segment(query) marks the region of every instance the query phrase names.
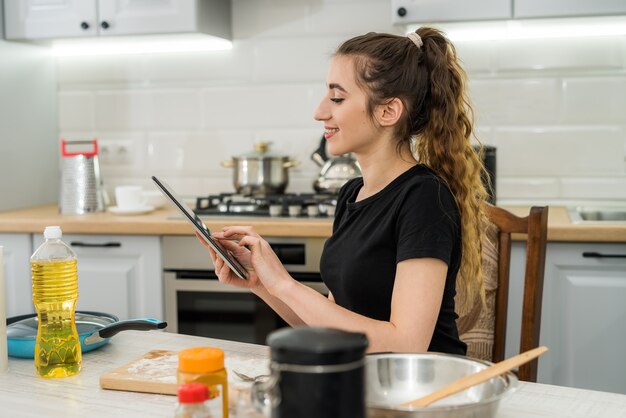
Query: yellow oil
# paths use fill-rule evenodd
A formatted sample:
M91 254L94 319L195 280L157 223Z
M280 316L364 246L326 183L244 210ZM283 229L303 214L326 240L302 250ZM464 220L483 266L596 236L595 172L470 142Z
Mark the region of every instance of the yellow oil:
M82 363L82 355L79 337L75 323L75 307L78 297L78 289L77 266L76 260L61 261L59 262L38 260L31 262L32 274L33 302L37 311L39 324L34 356L36 372L42 377L49 378L59 378L75 375L80 371Z

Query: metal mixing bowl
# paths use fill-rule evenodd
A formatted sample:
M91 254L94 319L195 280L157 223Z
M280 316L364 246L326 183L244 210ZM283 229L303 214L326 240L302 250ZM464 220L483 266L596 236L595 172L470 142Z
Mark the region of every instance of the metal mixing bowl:
M425 408L400 407L399 404L421 397L460 378L488 367L491 363L454 355L430 353L413 353L401 354L387 353L367 355L365 371L366 391L366 400L368 411L368 418L457 418L474 417L487 418L495 416L500 400L515 389L518 383L517 377L510 372L434 403Z

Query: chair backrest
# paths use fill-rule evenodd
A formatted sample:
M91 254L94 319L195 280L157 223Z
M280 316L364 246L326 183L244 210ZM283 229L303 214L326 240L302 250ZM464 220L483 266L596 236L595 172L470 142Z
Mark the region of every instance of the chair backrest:
M528 216L519 217L504 209L485 203L485 209L489 223L498 230L490 232L497 242L484 244L483 268L486 275L493 274L495 277L485 277L485 282L491 286L487 290L487 306L494 312L481 312L468 322L460 318L459 325L461 337L468 336L468 355L472 355L471 345L481 345L485 337L494 339L485 346L492 351L490 360L496 362L504 360L506 334L512 234L526 234L526 256L521 326L520 353L539 346L539 341L547 234L548 207L532 207ZM538 361L534 360L520 367L518 375L520 380L536 382L537 370ZM460 329L463 325L467 329ZM478 330L472 330L472 326ZM489 258L491 255L495 260Z

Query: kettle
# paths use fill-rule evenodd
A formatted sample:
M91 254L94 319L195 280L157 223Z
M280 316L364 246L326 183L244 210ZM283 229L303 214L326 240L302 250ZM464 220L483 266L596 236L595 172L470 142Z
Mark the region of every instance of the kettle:
M329 158L326 153L326 138L322 136L319 147L311 155L312 160L321 167L318 177L313 184L314 190L319 193L337 194L342 186L346 184L351 179L362 175L358 161L350 154L346 154L339 156Z

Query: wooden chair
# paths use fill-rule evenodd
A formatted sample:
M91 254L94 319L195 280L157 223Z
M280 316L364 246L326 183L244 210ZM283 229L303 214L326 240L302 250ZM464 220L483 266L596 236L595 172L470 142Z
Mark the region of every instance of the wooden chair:
M502 208L486 204L486 212L488 220L498 230L491 230L496 241L493 246L496 260L491 260L496 264L490 269L485 269L485 272L492 271L495 277L491 277L494 288L490 299L488 294L488 307L495 310L491 312L480 312L483 319L488 316L488 321L482 321L482 326L487 323L494 328L485 334L493 338L492 345L490 340L488 347L493 347L491 361L497 362L504 359L506 334L512 234L523 234L527 236L526 247L526 257L521 326L520 353L539 346L540 327L547 234L548 207L532 207L528 216L519 217ZM535 360L520 367L518 375L520 380L536 382L538 361ZM471 327L465 330L458 329L462 337L472 331ZM483 256L483 266L488 261ZM473 344L469 340L468 349ZM467 355L472 355L469 349Z

